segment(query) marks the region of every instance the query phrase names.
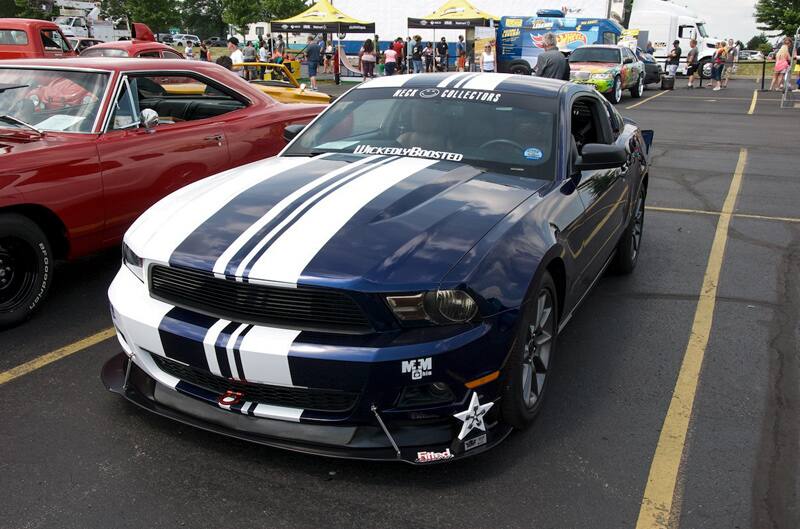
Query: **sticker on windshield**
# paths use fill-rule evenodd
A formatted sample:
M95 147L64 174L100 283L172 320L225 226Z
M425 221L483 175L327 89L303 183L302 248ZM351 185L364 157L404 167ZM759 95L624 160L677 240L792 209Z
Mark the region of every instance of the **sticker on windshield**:
M425 99L440 98L448 99L467 100L481 102L495 103L499 101L502 94L498 92L479 90L451 89L445 89L441 90L437 88L414 89L406 88L402 88L396 90L391 97L398 98L415 98L417 97Z
M37 128L54 131L62 131L67 129L84 120L84 117L58 114L51 116L37 124Z
M525 150L523 154L526 159L531 160L539 160L543 158L543 152L539 149L534 147L530 147Z
M358 145L352 153L356 154L381 155L400 156L404 156L453 161L461 161L463 158L463 154L453 152L429 150L418 147L403 148L401 147L377 147L369 145Z

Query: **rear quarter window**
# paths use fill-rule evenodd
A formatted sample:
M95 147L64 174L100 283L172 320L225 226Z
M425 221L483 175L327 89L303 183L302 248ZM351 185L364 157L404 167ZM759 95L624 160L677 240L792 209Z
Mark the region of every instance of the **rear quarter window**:
M0 29L0 45L28 45L28 35L24 30L4 29Z

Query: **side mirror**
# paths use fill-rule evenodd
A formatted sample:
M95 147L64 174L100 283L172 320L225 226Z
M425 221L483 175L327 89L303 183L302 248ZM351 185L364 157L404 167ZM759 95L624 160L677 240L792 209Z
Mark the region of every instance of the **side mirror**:
M623 61L624 64L628 64L633 63L633 59L629 57L625 57Z
M610 169L621 167L625 165L627 161L627 153L624 146L600 144L585 144L582 153L574 167L579 171L590 170Z
M142 109L139 118L140 122L140 126L148 132L153 132L155 128L159 122L159 116L157 112L151 109Z
M283 135L284 140L288 143L292 140L305 128L306 124L290 124L285 127Z

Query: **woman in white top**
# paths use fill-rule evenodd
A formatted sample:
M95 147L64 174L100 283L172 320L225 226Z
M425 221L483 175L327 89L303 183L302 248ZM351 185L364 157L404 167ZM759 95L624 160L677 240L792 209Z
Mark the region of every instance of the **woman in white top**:
M495 58L493 50L491 44L485 44L484 50L479 59L480 67L481 72L495 72Z

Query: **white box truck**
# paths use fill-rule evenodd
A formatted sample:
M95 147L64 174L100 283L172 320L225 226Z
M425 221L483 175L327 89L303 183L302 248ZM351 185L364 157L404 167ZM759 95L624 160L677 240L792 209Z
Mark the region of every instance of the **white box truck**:
M65 36L70 37L89 37L99 39L107 42L131 38L130 26L125 18L114 21L101 17L100 3L88 2L77 0L57 0L55 4L59 5L61 16L55 17L54 22L59 25Z
M658 62L665 62L674 42L678 39L682 54L681 60L678 70L682 75L686 73L686 55L690 47L689 42L692 38L697 40L698 56L702 66L701 70L705 78L711 77L711 59L719 39L710 37L707 31L705 21L699 18L696 13L687 8L666 0L636 0L633 4L629 25L629 29L647 30L655 51L654 56Z

